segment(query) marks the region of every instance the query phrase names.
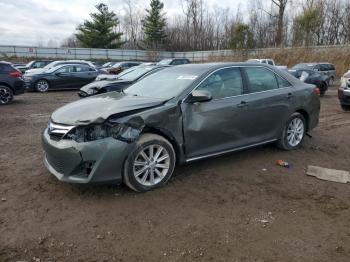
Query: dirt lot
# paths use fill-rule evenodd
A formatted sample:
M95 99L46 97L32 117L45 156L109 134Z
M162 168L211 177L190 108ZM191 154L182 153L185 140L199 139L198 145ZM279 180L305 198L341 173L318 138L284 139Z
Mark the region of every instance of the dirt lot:
M283 261L350 261L350 184L340 184L318 180L304 175L308 163L325 167L350 170L350 113L341 112L334 87L322 100L321 124L312 132L313 138L307 138L301 150L290 152L281 151L271 145L178 167L175 175L164 188L143 194L134 193L124 186L74 186L57 181L43 166L40 135L54 109L70 101L77 99L76 92L50 92L46 94L30 93L16 97L14 104L0 108L0 261L243 261L252 262ZM276 159L284 159L293 164L290 170L275 165Z

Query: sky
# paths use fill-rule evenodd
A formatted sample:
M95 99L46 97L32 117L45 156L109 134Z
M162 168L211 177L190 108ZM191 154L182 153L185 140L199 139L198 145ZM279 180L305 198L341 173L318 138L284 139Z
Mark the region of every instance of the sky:
M89 19L89 14L95 11L94 6L102 1L110 7L113 11L119 15L123 13L123 5L126 0L30 0L20 0L16 1L0 0L0 15L1 19L0 28L0 45L24 45L35 46L39 45L44 46L57 46L66 38L73 34L78 24L82 23L85 19ZM219 7L224 8L229 8L233 11L245 4L248 0L206 0L209 8ZM181 0L163 0L164 4L164 10L169 19L173 16L182 12L181 5ZM134 3L141 9L147 8L149 1L142 0L130 0Z

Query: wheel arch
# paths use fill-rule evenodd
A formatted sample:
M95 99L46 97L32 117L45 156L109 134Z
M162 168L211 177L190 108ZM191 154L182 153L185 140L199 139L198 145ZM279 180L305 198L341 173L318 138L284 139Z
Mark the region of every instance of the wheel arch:
M147 133L157 134L158 135L163 137L169 141L173 147L176 155L176 162L183 162L184 156L183 157L183 152L181 149L181 147L178 142L172 134L166 130L152 127L147 126L143 129L142 134Z
M13 93L14 91L14 89L8 84L4 82L0 82L0 86L5 86L11 89L12 91Z
M298 109L294 112L300 113L304 118L306 122L306 131L309 131L310 123L310 116L308 112L304 109L300 108L302 109Z

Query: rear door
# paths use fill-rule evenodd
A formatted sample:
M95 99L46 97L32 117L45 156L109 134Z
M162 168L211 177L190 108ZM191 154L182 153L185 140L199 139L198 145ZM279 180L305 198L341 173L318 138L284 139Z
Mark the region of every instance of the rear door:
M294 103L294 87L285 79L277 75L270 69L263 67L244 67L244 75L247 82L249 93L245 98L246 108L245 113L245 122L242 123L242 132L244 132L249 139L248 144L254 144L265 141L272 140L279 137L285 123L292 111Z
M82 86L91 82L95 79L97 75L97 71L94 69L86 65L76 65L75 68L73 75L74 75L74 81L76 85L76 87L82 87Z
M241 126L242 122L246 121L244 113L244 105L242 105L242 101L244 90L240 67L230 67L217 70L206 78L196 89L199 90L205 90L211 93L213 97L211 101L196 103L183 102L181 106L183 114L184 135L186 147L186 155L188 159L194 158L217 153L234 148L239 147L247 143L246 134L242 131Z

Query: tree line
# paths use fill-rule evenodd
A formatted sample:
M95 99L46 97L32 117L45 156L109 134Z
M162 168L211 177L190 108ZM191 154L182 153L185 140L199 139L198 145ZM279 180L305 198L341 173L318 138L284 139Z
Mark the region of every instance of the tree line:
M350 44L350 0L250 0L243 12L240 5L233 8L210 8L204 0L179 0L179 13L171 17L165 13L164 3L159 0L150 0L149 7L145 10L139 9L133 0L124 0L124 9L123 15L118 17L107 5L102 3L97 5L95 13L90 14L90 18L77 27L77 31L69 38L65 40L62 46L69 47L115 48L178 51L191 51L229 49L243 49L294 46L332 45Z

